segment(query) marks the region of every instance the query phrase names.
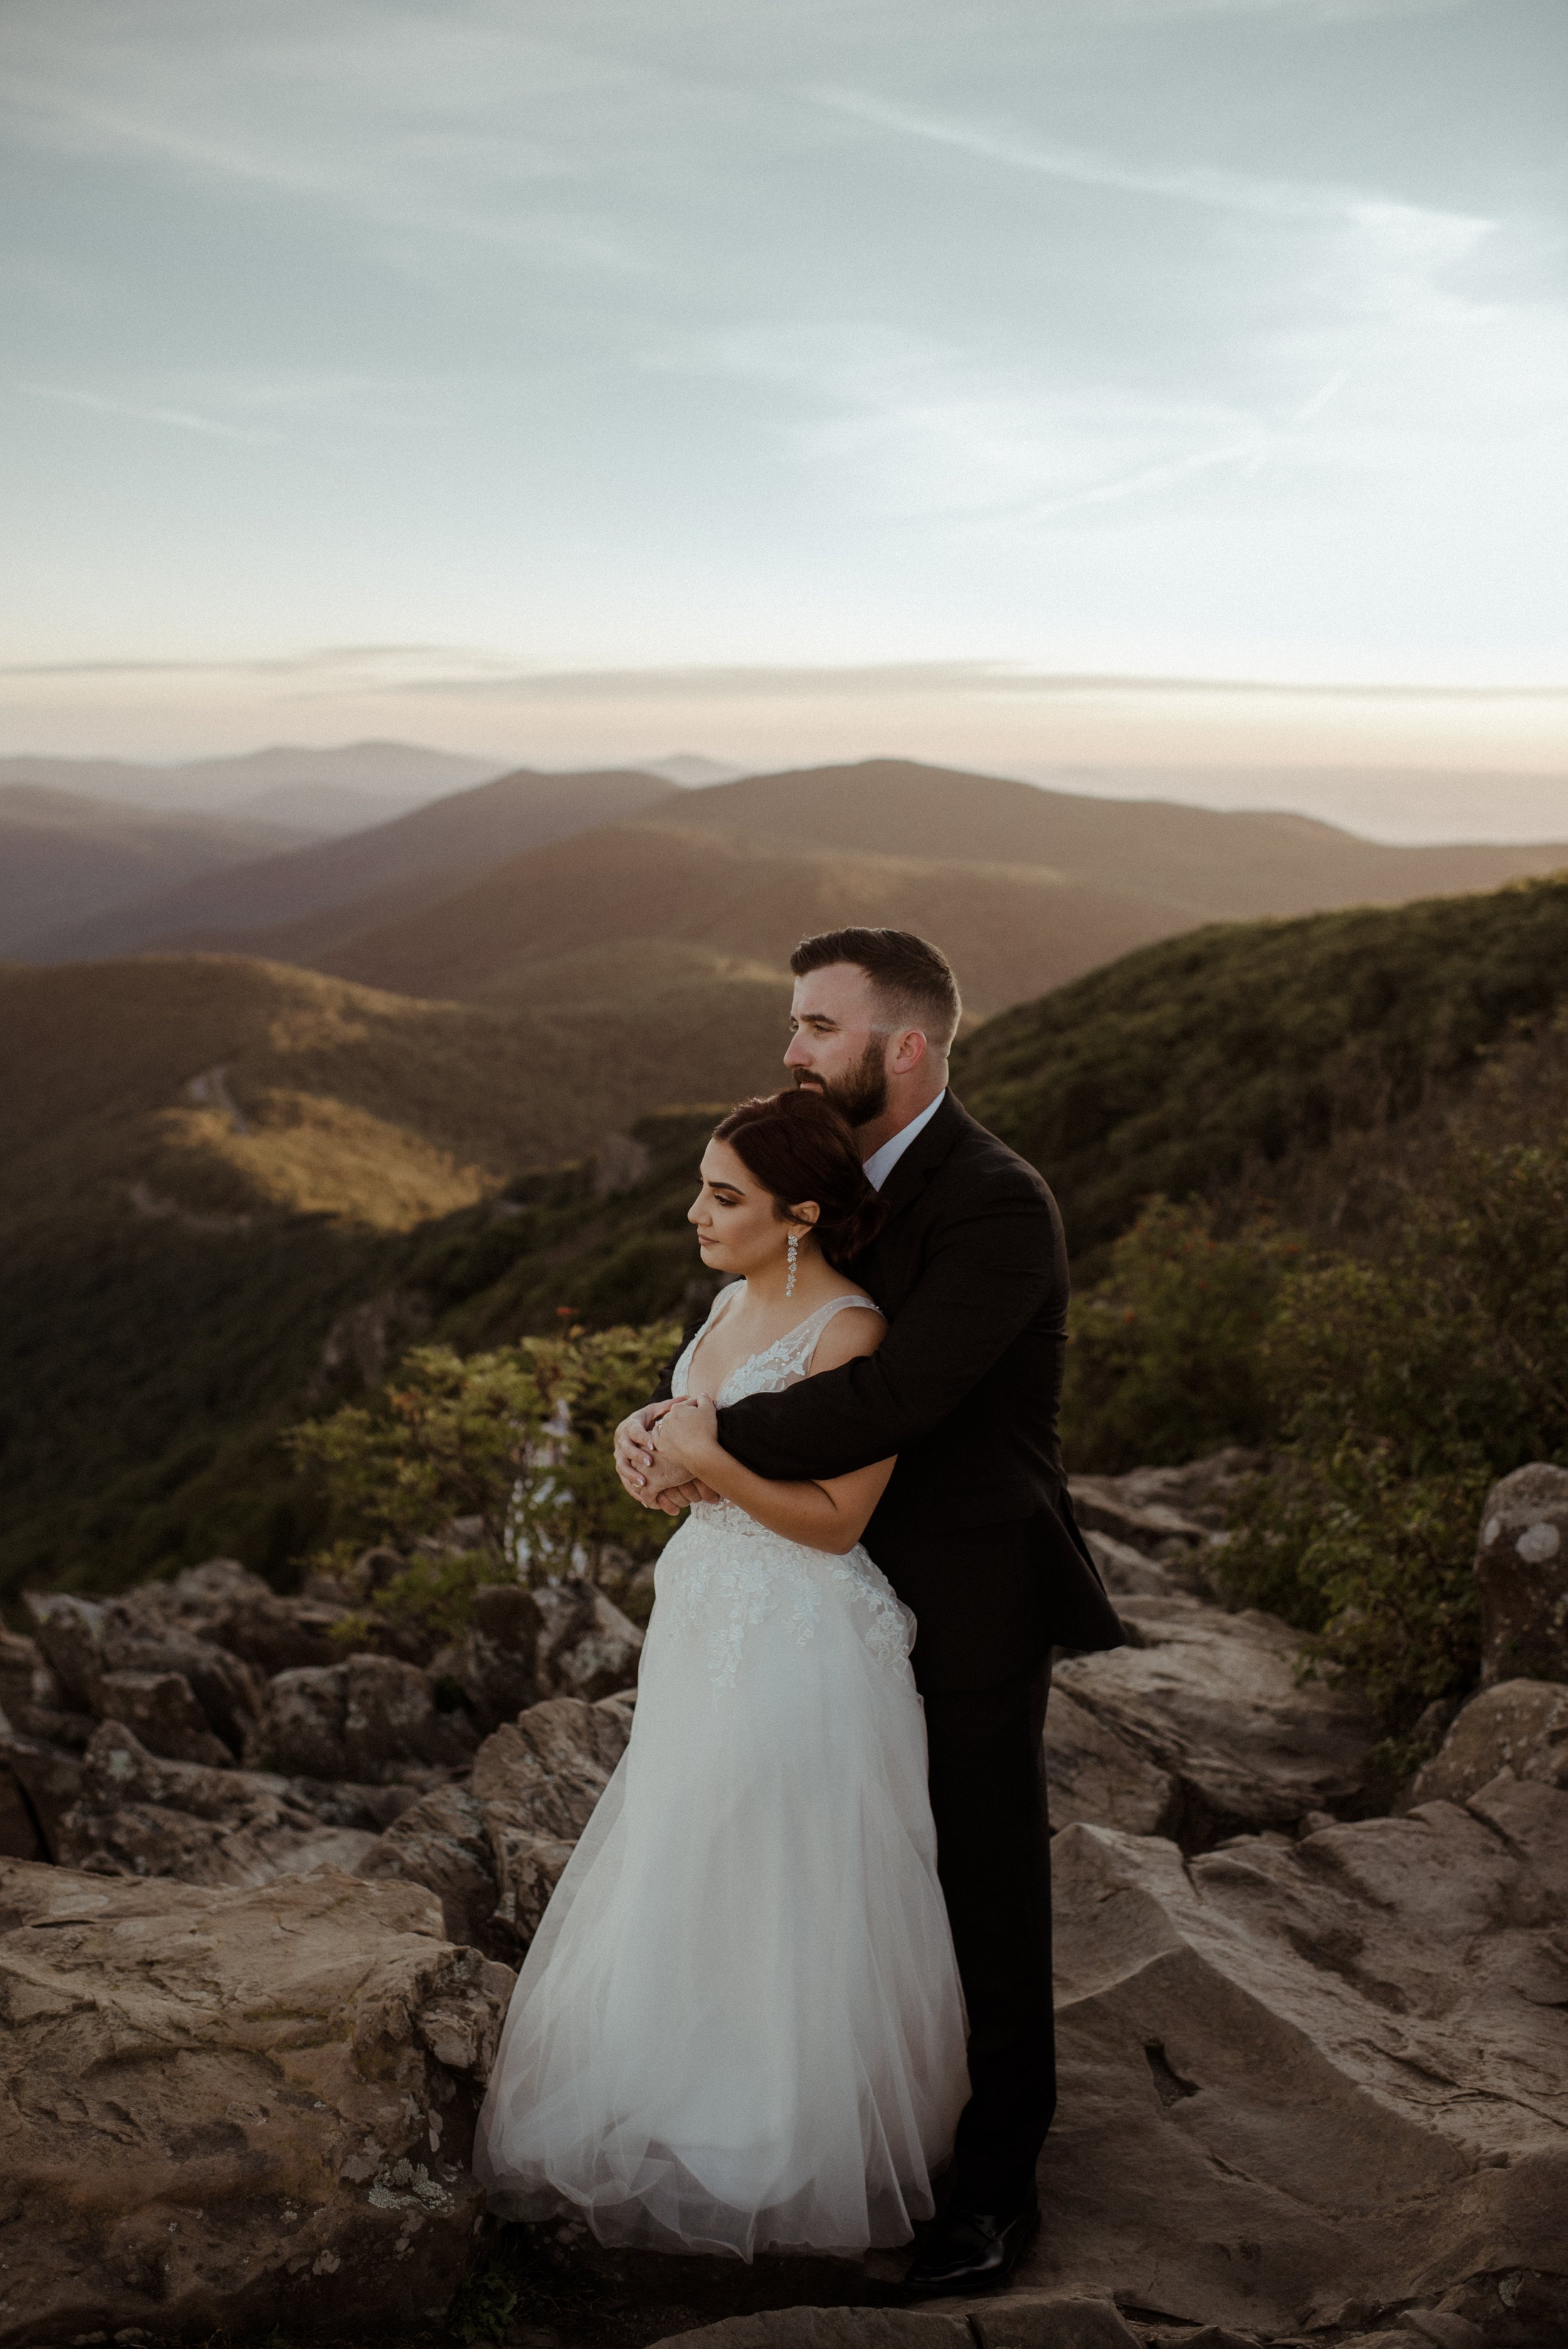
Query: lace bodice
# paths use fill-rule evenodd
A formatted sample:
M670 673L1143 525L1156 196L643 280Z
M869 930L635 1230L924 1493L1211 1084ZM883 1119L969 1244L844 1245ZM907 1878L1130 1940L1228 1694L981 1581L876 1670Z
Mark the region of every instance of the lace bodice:
M869 1650L878 1661L906 1671L914 1620L861 1546L843 1555L811 1549L764 1526L736 1504L722 1500L695 1504L655 1570L658 1605L671 1631L701 1630L706 1636L711 1676L716 1689L733 1689L747 1632L769 1619L779 1622L799 1640L811 1640L824 1603L848 1607ZM772 1344L738 1362L714 1392L720 1408L756 1394L779 1392L806 1377L822 1331L838 1312L851 1308L876 1310L863 1296L845 1295L829 1300ZM672 1395L684 1398L696 1348L727 1304L728 1291L721 1291L708 1318L680 1355L671 1380Z

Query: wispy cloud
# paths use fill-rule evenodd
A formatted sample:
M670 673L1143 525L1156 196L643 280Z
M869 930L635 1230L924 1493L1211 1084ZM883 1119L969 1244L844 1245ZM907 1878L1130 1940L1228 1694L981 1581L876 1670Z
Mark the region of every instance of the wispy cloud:
M1109 693L1163 696L1299 696L1398 701L1553 700L1568 705L1568 683L1498 688L1272 679L1053 672L999 661L917 661L893 664L668 667L641 669L519 670L480 678L470 675L401 685L397 691L531 700L634 701L670 698L727 699L999 695L1040 697Z
M222 440L253 443L279 439L275 432L230 423L190 410L118 398L68 388L21 383L15 388L26 396L93 413L169 428Z
M445 677L459 660L474 664L473 674L482 674L487 656L448 645L409 643L321 647L280 655L206 658L103 658L64 661L0 664L0 677L26 678L76 677L131 678L143 676L307 678L326 675L335 678L399 672L422 665L438 668Z
M1387 221L1391 227L1406 219L1432 222L1470 243L1492 224L1470 216L1432 211L1350 187L1248 174L1208 164L1150 169L1069 143L1023 138L1010 132L911 109L864 93L835 88L814 88L803 93L815 105L902 137L948 148L1009 169L1095 190L1115 191L1226 211L1304 222Z

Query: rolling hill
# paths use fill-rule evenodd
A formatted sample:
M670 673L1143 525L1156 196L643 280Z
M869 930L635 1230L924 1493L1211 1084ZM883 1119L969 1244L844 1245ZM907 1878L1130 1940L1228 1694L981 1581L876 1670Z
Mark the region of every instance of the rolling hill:
M0 970L0 1073L15 1142L0 1167L0 1203L11 1241L0 1268L0 1593L38 1578L105 1588L222 1549L281 1576L315 1535L316 1498L275 1450L277 1430L321 1402L325 1340L347 1310L405 1335L420 1321L465 1347L552 1328L562 1306L595 1325L678 1310L699 1278L685 1216L708 1112L636 1113L658 1100L727 1100L774 1078L786 997L767 966L670 942L566 950L531 964L527 1005L431 1003L237 957L150 958L88 968ZM1151 946L985 1022L959 1047L954 1079L962 1099L1042 1168L1060 1197L1081 1277L1146 1196L1281 1192L1333 1150L1369 1164L1465 1092L1491 1057L1568 1004L1568 878L1458 899L1218 926Z
M1102 800L905 761L878 761L745 779L618 808L609 799L629 778L527 779L542 805L548 786L570 802L576 819L507 841L492 817L520 778L460 795L397 825L227 879L201 893L226 926L163 931L159 947L224 946L408 993L486 1000L526 988L535 961L659 939L759 957L779 968L803 931L849 921L882 922L927 930L952 954L971 1008L985 1015L1070 979L1135 947L1211 922L1464 891L1568 864L1568 846L1390 849L1294 815L1220 813L1171 803ZM167 905L129 909L118 932L100 923L91 936L139 943ZM240 916L292 895L311 904L293 917L241 929ZM54 954L96 951L84 933L51 942ZM450 862L460 832L469 861L459 883ZM603 812L591 827L588 787L602 793ZM397 875L370 893L372 869Z
M190 883L298 845L312 836L302 825L230 815L160 812L107 802L38 784L0 783L0 954L10 952L32 931L64 921L101 916L149 893Z
M143 897L100 918L38 931L13 950L36 962L83 961L147 947L226 948L237 931L257 931L247 946L260 953L264 935L258 926L300 926L301 951L268 958L315 961L307 947L413 913L460 887L471 876L527 848L685 797L676 785L633 771L555 775L521 771L424 805L389 823Z
M1472 892L1568 867L1568 840L1529 845L1386 846L1305 816L1284 812L1218 812L1156 798L1112 799L1037 787L903 761L878 760L746 779L705 792L677 811L680 823L829 850L1035 865L1121 892L1143 892L1191 907L1195 920L1309 913L1356 903L1401 903L1417 897Z
M620 1009L629 975L618 967L542 966L540 1000L519 1011L404 999L311 973L232 957L152 957L49 970L0 964L0 1088L6 1102L8 1149L0 1162L0 1213L14 1241L67 1240L91 1225L163 1221L181 1230L242 1230L297 1216L332 1216L368 1229L397 1230L491 1195L517 1171L578 1156L666 1094L738 1093L769 1080L784 1047L788 995L772 975L707 954L672 950L638 969L645 1019L630 1031Z
M755 957L781 974L801 934L851 923L912 928L941 940L961 975L967 1006L984 1016L1149 940L1191 926L1195 916L1177 901L1068 876L1038 865L892 855L751 838L738 830L665 821L603 827L509 861L459 894L315 957L318 968L402 992L479 1000L526 998L536 962L586 951L670 941Z

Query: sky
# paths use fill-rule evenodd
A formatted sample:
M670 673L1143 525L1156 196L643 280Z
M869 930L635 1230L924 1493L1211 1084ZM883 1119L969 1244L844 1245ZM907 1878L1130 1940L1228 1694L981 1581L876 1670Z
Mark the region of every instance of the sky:
M1225 804L1295 803L1388 837L1568 837L1568 10L1560 0L6 0L0 36L0 750L167 758L377 735L568 767L686 750L758 767L891 752L1016 773L1170 771L1181 795Z

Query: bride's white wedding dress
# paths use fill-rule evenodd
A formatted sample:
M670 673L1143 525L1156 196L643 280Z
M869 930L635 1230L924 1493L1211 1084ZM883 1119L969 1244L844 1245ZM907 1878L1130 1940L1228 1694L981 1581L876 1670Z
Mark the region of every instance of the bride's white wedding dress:
M630 1744L554 1893L515 1991L479 2127L474 2166L503 2215L536 2218L576 2208L603 2242L751 2256L761 2249L858 2249L904 2241L931 2209L930 2172L945 2159L968 2088L962 1999L935 1864L922 1710L908 1659L913 1621L862 1548L834 1556L792 1543L723 1501L694 1507L660 1557ZM781 1389L804 1376L827 1321L864 1299L836 1298L723 1381L719 1402ZM683 1395L696 1340L677 1363L672 1392Z

